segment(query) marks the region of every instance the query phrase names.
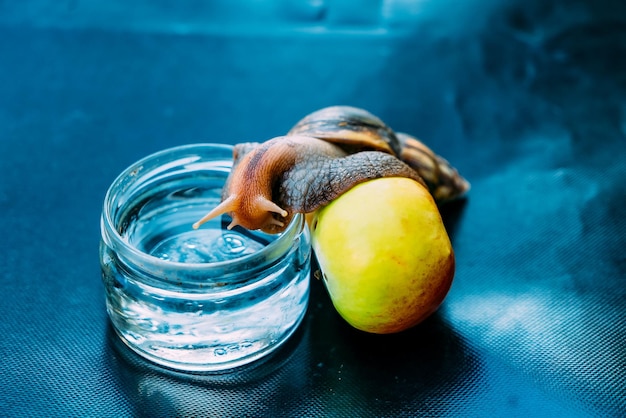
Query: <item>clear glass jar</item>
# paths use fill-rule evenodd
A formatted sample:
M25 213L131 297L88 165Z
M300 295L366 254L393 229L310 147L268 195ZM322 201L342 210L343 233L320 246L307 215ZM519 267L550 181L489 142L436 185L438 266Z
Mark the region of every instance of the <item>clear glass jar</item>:
M101 223L102 239L100 247L100 258L108 313L116 333L131 349L155 363L178 370L205 372L225 370L249 363L268 354L281 345L299 326L307 307L309 294L310 238L303 215L296 215L284 233L276 235L236 228L227 230L230 219L227 215L209 222L196 231L190 226L221 201L221 192L232 165L232 147L226 145L198 144L168 149L146 157L126 169L111 185L105 197Z

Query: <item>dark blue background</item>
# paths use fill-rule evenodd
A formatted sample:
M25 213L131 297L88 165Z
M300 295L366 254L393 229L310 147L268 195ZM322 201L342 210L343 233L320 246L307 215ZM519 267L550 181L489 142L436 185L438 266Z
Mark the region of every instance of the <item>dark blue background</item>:
M0 362L2 415L15 416L626 416L626 209L626 4L620 1L507 1L484 0L251 2L253 1L0 1ZM397 130L415 134L452 162L474 185L467 200L441 208L457 255L457 273L451 292L438 313L412 331L390 336L364 335L346 326L333 310L321 283L313 280L311 307L300 332L287 347L259 368L219 379L177 376L156 370L119 346L108 325L98 263L99 217L105 191L116 175L135 160L162 149L188 143L262 141L285 133L297 120L313 110L336 103L365 107Z

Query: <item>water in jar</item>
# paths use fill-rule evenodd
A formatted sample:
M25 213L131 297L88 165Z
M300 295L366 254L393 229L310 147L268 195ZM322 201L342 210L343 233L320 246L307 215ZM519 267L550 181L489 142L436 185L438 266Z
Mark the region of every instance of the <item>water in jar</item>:
M202 187L170 184L146 195L121 216L120 232L125 241L138 250L168 264L168 274L155 278L126 263L105 244L101 246L102 271L107 293L107 309L117 333L131 348L155 362L178 369L200 371L222 370L247 363L274 350L296 329L304 314L308 300L309 260L308 231L297 235L287 252L267 265L258 266L245 261L272 243L279 236L237 228L226 230L231 218L224 216L209 221L196 231L190 226L220 201L220 186L217 182L213 188L205 180ZM222 277L190 278L172 274L170 267L180 263L183 271L191 266L219 265L228 260L241 260L241 266Z

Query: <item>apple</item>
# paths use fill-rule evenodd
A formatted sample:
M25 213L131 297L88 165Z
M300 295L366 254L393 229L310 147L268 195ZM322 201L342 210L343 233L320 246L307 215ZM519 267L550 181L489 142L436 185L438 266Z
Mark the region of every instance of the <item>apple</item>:
M398 177L373 179L357 185L314 214L310 224L312 243L328 293L336 310L352 326L363 331L380 334L396 333L415 326L437 310L451 287L455 268L454 252L434 199L425 186L411 179Z

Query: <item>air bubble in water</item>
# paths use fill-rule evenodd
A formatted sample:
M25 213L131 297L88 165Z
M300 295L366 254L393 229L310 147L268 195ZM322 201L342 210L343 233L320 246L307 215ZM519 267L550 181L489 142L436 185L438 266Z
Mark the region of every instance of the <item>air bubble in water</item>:
M222 348L217 348L214 350L214 354L217 356L222 356L227 354L228 353L226 349Z
M244 241L238 235L232 234L224 234L220 239L219 246L222 251L228 254L240 254L246 250L246 246Z

